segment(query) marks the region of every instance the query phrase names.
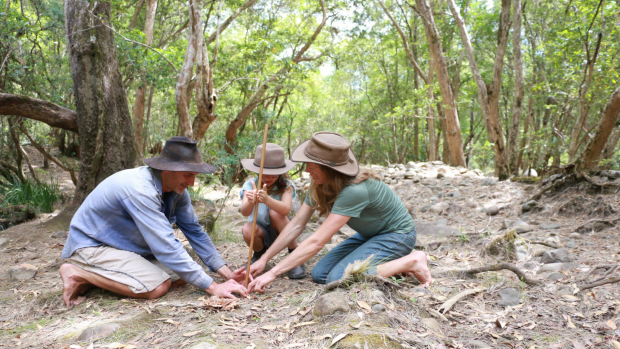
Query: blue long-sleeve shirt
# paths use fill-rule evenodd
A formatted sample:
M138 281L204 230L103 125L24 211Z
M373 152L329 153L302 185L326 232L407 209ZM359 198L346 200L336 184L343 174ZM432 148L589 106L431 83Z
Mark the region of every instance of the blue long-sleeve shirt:
M70 224L69 235L63 250L61 258L69 258L77 249L104 245L136 253L148 259L154 257L180 276L183 280L204 290L210 286L213 280L188 254L180 241L175 238L171 224L176 223L200 258L212 271L216 271L226 264L209 237L202 229L194 212L187 189L180 195L173 191L162 194L161 172L145 166L121 171L107 178L92 191L77 211Z

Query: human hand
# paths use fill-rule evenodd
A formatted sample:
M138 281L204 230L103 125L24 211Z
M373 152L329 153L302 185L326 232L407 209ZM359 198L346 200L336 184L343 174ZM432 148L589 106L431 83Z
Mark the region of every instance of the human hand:
M242 267L234 271L232 275L229 279L235 280L236 281L240 284L245 284L246 268L245 266ZM251 273L250 272L249 279L250 283L254 279Z
M267 193L267 188L266 184L264 184L262 190L258 191L257 196L259 202L262 203L266 204L270 197L269 196Z
M253 263L250 267L250 273L253 277L257 277L259 274L263 272L266 266L266 262L264 262L262 258Z
M255 204L256 192L256 187L254 181L251 181L252 190L247 190L245 191L248 202L253 205Z
M256 291L262 293L264 293L264 287L268 284L272 282L276 279L276 275L271 271L269 271L256 279L248 285L248 291L251 292Z
M212 283L205 291L212 295L224 298L230 298L234 299L238 298L231 293L236 293L244 297L248 297L249 293L246 288L232 279L231 279L221 284L217 284L216 282L212 282Z

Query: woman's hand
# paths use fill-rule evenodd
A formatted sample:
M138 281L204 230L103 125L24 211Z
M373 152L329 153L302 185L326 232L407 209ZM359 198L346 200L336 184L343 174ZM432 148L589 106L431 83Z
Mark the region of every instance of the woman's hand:
M276 275L270 271L269 271L256 279L248 285L248 292L252 293L250 292L256 291L262 293L264 293L264 287L268 284L272 282L276 279Z
M270 198L268 194L267 193L267 187L265 183L260 191L258 191L257 196L259 203L267 204L267 202Z
M251 263L250 271L250 275L254 276L252 277L257 277L259 274L263 272L266 266L266 262L262 260L264 259L262 258L259 259L252 264Z

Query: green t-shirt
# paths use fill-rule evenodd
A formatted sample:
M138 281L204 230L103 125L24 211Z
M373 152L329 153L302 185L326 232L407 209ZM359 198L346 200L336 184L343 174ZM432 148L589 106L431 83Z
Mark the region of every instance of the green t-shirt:
M413 219L398 196L383 182L375 179L369 179L357 184L352 184L344 188L339 194L330 213L352 217L346 224L366 238L370 238L376 235L392 232L399 233L410 233L415 227ZM310 195L308 194L305 199L305 203L312 207L316 206L310 201Z

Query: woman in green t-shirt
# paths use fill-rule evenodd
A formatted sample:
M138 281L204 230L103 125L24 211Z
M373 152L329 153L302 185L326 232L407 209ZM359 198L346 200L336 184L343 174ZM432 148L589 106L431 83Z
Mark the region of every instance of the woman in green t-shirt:
M415 226L412 218L398 197L377 175L366 169L361 171L348 141L341 134L330 132L317 132L311 138L298 146L291 156L291 160L306 163L306 171L310 173L312 180L306 199L299 212L280 234L263 256L251 266L251 273L255 277L263 271L267 262L301 234L314 212L326 218L317 231L305 240L289 255L273 268L253 281L249 286L249 290L264 291L264 287L278 276L305 262L318 253L340 228L347 224L357 232L326 254L313 268L312 277L316 283L328 283L342 278L345 268L351 263L371 258L367 273L387 277L403 273L411 274L418 278L423 286L428 286L432 281L425 254L420 251L412 252L416 238Z

